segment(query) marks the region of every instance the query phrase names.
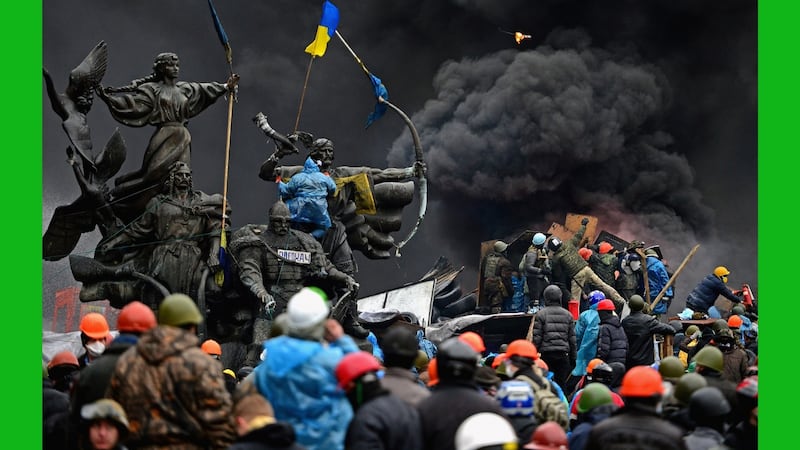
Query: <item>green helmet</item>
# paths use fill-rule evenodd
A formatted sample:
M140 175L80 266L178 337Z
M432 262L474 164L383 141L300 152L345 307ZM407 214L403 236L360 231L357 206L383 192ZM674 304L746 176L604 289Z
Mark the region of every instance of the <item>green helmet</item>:
M580 414L599 406L613 403L611 393L607 386L601 383L594 382L587 385L583 390L578 401L577 410Z
M688 338L697 332L700 331L698 326L696 325L691 325L685 329L685 334Z
M679 379L685 372L685 368L683 362L678 357L672 356L668 356L661 360L658 370L664 379L672 381Z
M159 324L177 327L190 324L198 325L203 322L203 317L195 303L190 297L184 294L171 294L163 299L158 310L158 320Z
M634 312L643 310L645 305L644 299L640 296L634 293L630 298L628 303L630 310Z
M689 400L693 392L699 389L707 386L707 381L701 375L694 373L687 373L680 378L676 384L673 394L676 400L685 406L689 404Z
M712 325L712 329L715 334L724 329L729 329L728 322L724 319L717 319Z
M745 314L745 308L741 305L737 305L732 308L731 313L733 315L739 315L741 316Z
M706 345L695 355L694 360L697 366L703 366L721 373L724 370L723 355L719 349L711 345Z

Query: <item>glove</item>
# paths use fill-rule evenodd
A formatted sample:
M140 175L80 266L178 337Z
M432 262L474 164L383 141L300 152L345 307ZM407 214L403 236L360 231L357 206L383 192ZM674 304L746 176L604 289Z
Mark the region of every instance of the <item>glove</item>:
M581 225L587 225L589 223L589 219L585 217L581 220Z

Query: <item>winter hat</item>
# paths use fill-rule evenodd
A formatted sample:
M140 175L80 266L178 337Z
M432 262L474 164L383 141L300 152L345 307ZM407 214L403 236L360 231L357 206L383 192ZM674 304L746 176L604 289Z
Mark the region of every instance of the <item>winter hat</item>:
M543 294L546 304L553 302L561 302L562 298L562 291L558 286L554 285L549 285L544 289Z

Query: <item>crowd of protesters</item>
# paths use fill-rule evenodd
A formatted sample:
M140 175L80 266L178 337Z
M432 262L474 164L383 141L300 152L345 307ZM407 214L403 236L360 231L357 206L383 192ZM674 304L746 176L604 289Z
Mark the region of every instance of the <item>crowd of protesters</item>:
M166 297L155 312L140 302L131 302L119 312L116 338L102 314L89 313L80 320L82 355L64 351L43 362L43 437L45 449L225 449L574 449L748 449L757 448L757 315L738 304L718 319L699 320L684 330L684 322L675 320L666 325L655 318L639 294L625 300L631 314L619 318L616 302L599 290L588 293L586 309L577 319L561 305L566 291L555 285L547 285L541 295L544 304L534 317L532 337L504 343L495 351L488 351L481 334L466 331L434 344L418 329L392 310L369 324L370 340L357 342L331 317L326 295L316 288L304 288L292 297L263 348L262 361L254 367L223 367L221 345L211 339L201 343L196 333L204 318L192 299L180 293ZM655 335L672 335L674 344L671 354L656 352ZM715 272L694 291L725 284L727 275ZM692 292L690 304L702 309L701 293Z

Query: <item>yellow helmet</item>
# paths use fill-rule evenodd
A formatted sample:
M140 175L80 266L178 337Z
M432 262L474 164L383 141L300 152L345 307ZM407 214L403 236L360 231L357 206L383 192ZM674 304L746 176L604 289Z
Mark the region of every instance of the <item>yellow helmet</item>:
M726 277L730 274L730 272L726 267L722 266L719 266L714 269L713 274L719 278Z

